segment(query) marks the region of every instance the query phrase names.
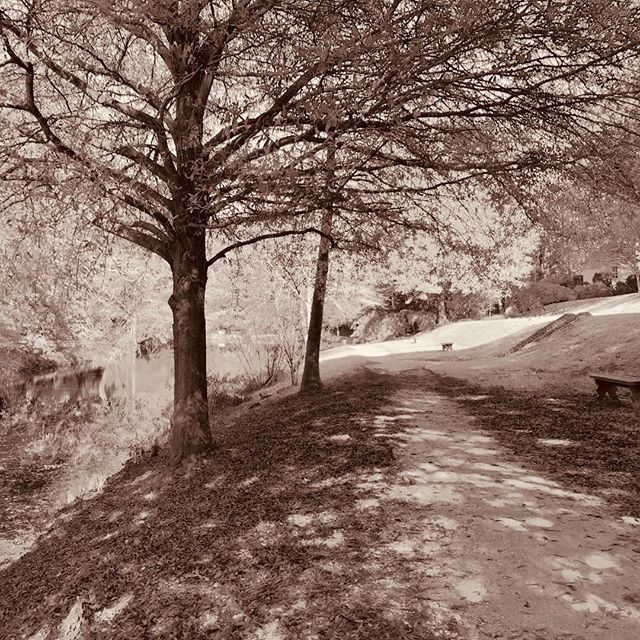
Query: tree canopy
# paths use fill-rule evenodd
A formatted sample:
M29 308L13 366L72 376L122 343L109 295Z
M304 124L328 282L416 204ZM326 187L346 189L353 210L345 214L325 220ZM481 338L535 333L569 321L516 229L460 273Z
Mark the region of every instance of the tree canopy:
M39 224L47 225L47 202L70 203L73 223L93 226L128 240L163 257L172 267L176 373L173 445L178 459L211 446L207 415L204 299L208 267L221 255L207 252L207 233L234 245L256 241L265 235L319 231L317 216L330 205L336 217L331 233L364 244L377 244L400 224L435 233L448 224L440 205L460 183L473 179L497 185L566 163L576 138L598 131L601 122L616 118L630 94L626 80L638 57L638 8L634 2L509 0L430 2L423 0L126 0L8 0L0 11L1 50L0 67L0 175L7 204L33 210ZM334 150L332 189L326 187L328 149Z

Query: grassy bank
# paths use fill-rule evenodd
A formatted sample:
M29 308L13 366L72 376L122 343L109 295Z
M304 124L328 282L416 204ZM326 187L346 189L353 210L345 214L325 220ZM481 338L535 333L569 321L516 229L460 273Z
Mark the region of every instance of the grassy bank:
M73 624L83 628L92 639L167 638L255 638L259 640L279 640L285 638L436 638L421 613L392 609L390 597L399 569L376 556L382 529L388 524L378 511L364 508L373 492L371 479L392 471L394 455L385 440L374 437L374 417L388 401L395 384L392 380L369 372L338 381L312 398L289 396L250 410L242 409L234 418L213 426L216 448L212 455L169 475L162 455L130 464L109 482L101 496L70 506L34 549L0 574L0 638L53 637Z

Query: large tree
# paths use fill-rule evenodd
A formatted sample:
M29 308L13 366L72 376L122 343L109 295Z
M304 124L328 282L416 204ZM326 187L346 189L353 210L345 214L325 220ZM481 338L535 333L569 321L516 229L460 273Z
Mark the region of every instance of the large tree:
M380 221L373 236L409 223L428 230L438 229L436 193L463 180L553 163L571 143L576 118L583 128L610 103L621 75L637 53L637 19L633 2L509 0L430 2L423 0L126 0L9 0L0 11L3 57L0 62L1 173L6 190L15 186L45 219L42 197L64 202L74 198L78 217L161 256L172 267L173 291L170 300L174 324L175 386L172 444L177 460L211 445L207 411L204 300L208 268L232 247L254 242L262 237L306 230L312 217L332 208L333 230L368 243L366 222L374 217ZM336 148L335 185L327 199L324 187L330 146ZM208 232L223 239L239 233L216 255L206 254Z

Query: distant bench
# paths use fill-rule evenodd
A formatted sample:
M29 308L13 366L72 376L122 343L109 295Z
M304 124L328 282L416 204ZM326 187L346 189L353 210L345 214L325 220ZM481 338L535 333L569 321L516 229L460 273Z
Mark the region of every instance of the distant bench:
M607 394L613 399L618 400L617 387L629 388L631 390L632 398L637 408L640 409L640 377L629 376L620 374L590 374L596 383L597 387L597 392L599 399L604 399Z
M442 343L442 351L451 351L453 348L453 343Z

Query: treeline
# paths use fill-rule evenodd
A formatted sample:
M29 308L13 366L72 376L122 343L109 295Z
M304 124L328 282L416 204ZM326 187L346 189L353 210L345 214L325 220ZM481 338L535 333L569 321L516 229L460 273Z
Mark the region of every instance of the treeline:
M638 292L637 279L635 275L628 276L626 280L613 282L612 275L604 273L595 273L592 284L584 284L579 280L571 276L551 276L535 282L531 282L519 287L513 287L507 305L507 310L510 315L528 315L542 312L546 305L574 300L595 298L634 293Z

